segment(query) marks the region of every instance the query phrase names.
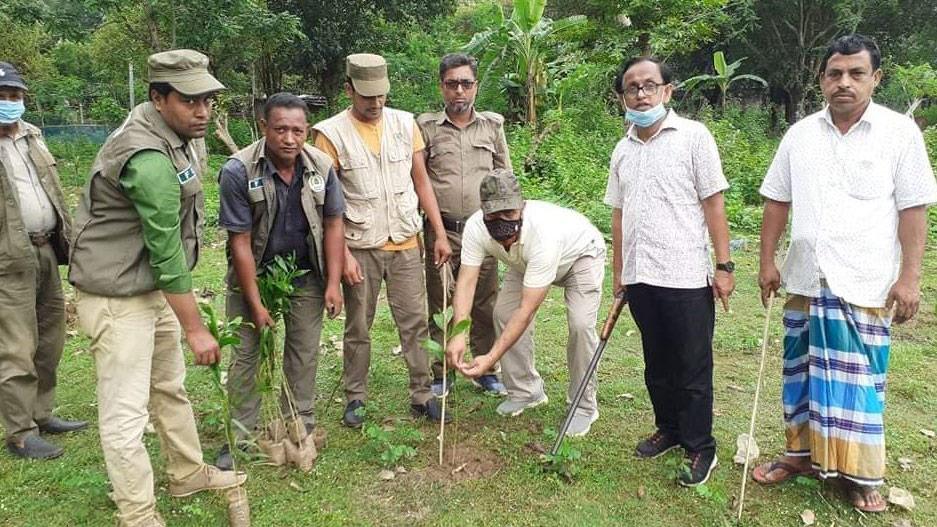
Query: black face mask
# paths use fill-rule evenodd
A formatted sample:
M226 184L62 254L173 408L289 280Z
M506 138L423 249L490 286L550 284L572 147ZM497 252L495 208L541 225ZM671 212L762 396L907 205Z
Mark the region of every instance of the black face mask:
M496 219L490 220L484 220L485 225L487 230L493 239L500 242L506 240L519 233L522 225L522 218L515 220Z

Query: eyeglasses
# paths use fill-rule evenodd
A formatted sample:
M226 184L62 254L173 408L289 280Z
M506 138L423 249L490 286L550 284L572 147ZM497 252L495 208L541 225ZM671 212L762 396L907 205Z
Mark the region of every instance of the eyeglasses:
M473 88L477 84L477 80L461 79L459 80L447 80L443 83L446 89L454 91L461 87L463 91L467 91Z
M660 88L668 84L659 84L652 82L645 83L647 84L636 86L628 86L625 90L625 94L631 97L637 97L642 90L647 95L651 96L656 95Z

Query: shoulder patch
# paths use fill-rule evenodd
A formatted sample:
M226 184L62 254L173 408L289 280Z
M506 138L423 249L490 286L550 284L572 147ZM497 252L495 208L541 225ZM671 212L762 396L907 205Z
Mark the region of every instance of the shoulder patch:
M263 177L259 177L248 180L248 190L252 190L264 187L264 182Z
M177 178L180 184L183 185L194 179L197 175L191 164L183 170L177 174Z

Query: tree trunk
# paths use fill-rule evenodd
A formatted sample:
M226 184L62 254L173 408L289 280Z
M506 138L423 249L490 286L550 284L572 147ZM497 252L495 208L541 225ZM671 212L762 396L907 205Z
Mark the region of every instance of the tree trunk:
M232 155L241 149L239 147L235 142L230 134L228 127L228 114L225 112L216 112L214 120L216 137L224 144Z

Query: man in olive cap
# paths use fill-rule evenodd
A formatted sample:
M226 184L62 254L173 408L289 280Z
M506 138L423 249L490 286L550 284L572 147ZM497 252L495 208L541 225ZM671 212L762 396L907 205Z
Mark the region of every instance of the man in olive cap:
M331 156L342 184L346 205L344 216L346 253L343 279L346 314L344 341L344 380L347 402L343 422L349 427L360 427L363 420L360 410L366 399L371 347L370 332L382 283L386 281L388 302L397 325L404 358L410 374L409 391L412 413L436 421L441 418L441 408L430 391L431 378L428 357L419 344L428 337L425 282L418 236L422 228L421 207L435 234L432 256L435 266L441 266L450 258L451 250L427 173L422 152L426 145L411 113L385 107L389 85L386 62L380 55L355 54L347 57L345 90L352 102L351 108L313 126L316 132L315 145Z
M149 101L135 107L125 122L108 138L92 165L91 176L75 215L80 227L74 239L69 279L79 292L78 312L82 329L89 334L96 366L99 428L108 474L113 486L121 526L149 526L164 525L156 510L152 468L142 437L149 417L156 427L166 459L170 494L181 498L203 490L233 488L246 480L244 473L224 472L204 463L193 412L184 387L185 363L180 343L180 324L198 365L211 365L220 359L219 346L201 320L192 289L191 271L196 263L204 215L200 165L192 140L205 136L214 95L225 87L208 72L208 57L192 50L173 50L149 56Z
M6 432L7 449L15 456L36 459L56 458L64 450L40 437L39 432L55 434L79 430L87 427L87 422L63 420L52 415L56 382L56 370L63 351L65 323L64 302L58 266L66 263L71 225L66 209L54 160L48 150L38 128L22 120L26 83L10 63L0 62L0 206L4 209L0 214L0 354L0 419Z
M598 343L595 327L601 298L606 250L603 236L581 213L546 202L523 199L520 187L513 173L505 169L495 169L480 182L480 209L467 219L462 239L461 267L457 281L453 304L453 319L457 323L468 318L484 257L493 256L508 266L494 310L496 340L487 354L476 356L468 363L463 358L466 347L464 334L453 338L447 347L448 360L467 377L476 378L487 373L499 359L508 398L495 409L501 415L518 416L525 410L548 402L543 381L535 367L533 334L535 315L552 285L562 287L567 308L568 336L566 351L569 373L568 402L572 399L587 370ZM586 435L598 416L596 382L593 377L576 411L569 428L569 436Z

